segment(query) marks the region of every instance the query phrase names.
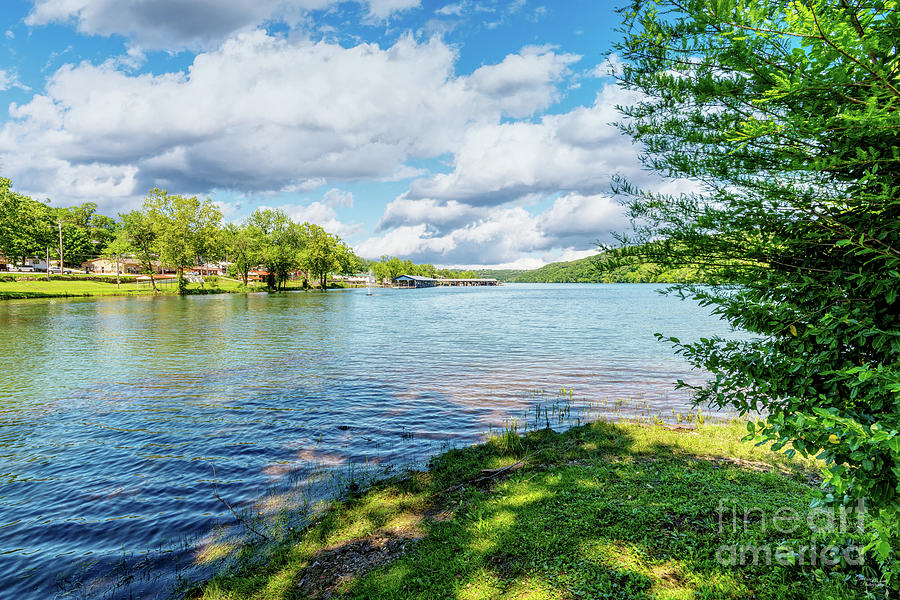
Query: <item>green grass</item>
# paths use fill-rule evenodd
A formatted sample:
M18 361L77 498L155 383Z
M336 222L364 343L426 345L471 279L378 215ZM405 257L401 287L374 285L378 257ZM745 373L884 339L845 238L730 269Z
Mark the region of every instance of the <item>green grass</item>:
M149 293L145 289L137 290L134 283L122 284L120 289L117 289L114 280L110 283L91 281L59 280L52 280L38 279L26 281L21 279L13 282L0 281L0 299L35 298L44 298L78 296L136 295Z
M812 460L795 461L743 442L741 424L699 427L696 431L598 422L559 434L544 429L520 437L507 433L479 446L450 451L434 458L429 469L380 483L331 506L304 531L277 531L277 542L203 548L197 555L198 563L234 550L237 558L206 583L187 592L186 597L210 599L373 598L557 598L670 598L806 598L829 599L866 597L854 573L803 566L725 566L715 559L721 544L785 545L798 548L810 542L800 532L794 537L775 532L767 519L783 506L805 515L816 492L810 482L818 468ZM732 528L726 511L723 531L719 530L719 502L765 516ZM516 464L524 458L522 467L491 477L483 471Z
M109 296L153 295L153 290L144 282L139 290L133 281L116 286L114 276L108 281L80 280L77 276L67 275L62 278L53 278L49 281L32 273L25 275L19 275L15 281L0 281L0 300L38 298ZM220 277L215 285L208 284L202 290L199 283L189 284L188 289L193 293L234 293L252 291L265 291L265 285L253 284L246 288L238 281ZM177 294L177 283L163 285L158 283L160 294ZM300 282L288 284L287 290L300 289Z

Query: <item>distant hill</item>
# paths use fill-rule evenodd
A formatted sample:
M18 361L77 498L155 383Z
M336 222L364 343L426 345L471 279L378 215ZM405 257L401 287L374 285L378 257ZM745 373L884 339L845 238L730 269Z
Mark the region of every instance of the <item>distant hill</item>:
M552 263L533 270L482 270L477 272L479 277L492 277L504 282L529 283L687 283L700 281L696 269L686 268L674 270L661 270L657 265L650 263L639 263L620 266L612 270L602 271L597 266L601 259L599 254L594 256L572 261Z
M501 282L510 282L517 276L521 275L528 272L527 270L503 269L484 269L475 271L478 278L494 278Z

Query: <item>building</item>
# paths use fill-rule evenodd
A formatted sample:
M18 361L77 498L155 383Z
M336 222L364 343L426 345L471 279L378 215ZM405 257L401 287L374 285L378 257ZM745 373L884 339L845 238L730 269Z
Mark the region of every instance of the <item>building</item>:
M393 286L406 289L434 287L439 284L439 280L432 278L422 276L408 275L402 275L394 278L392 281Z
M81 267L93 273L102 273L115 274L117 271L117 264L115 260L104 258L99 258L82 262ZM143 272L143 268L141 264L137 259L125 257L119 260L118 267L120 274L138 274ZM162 265L159 261L151 261L152 269L154 273L162 273L165 271Z

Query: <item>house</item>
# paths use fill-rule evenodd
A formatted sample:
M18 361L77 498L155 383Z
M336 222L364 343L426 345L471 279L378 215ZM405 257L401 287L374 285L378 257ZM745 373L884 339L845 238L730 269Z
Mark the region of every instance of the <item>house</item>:
M115 274L117 271L117 264L115 260L104 258L91 259L81 263L82 268L93 273L102 273ZM119 273L124 274L138 274L144 271L142 264L136 259L128 257L122 257L118 264ZM156 273L163 273L165 270L160 261L152 261L152 270Z
M392 280L394 287L402 288L406 289L434 287L438 284L438 280L433 278L421 276L409 275L401 275Z
M226 275L228 267L231 263L220 262L222 263L208 263L204 265L195 267L192 269L202 276L219 275L217 276Z

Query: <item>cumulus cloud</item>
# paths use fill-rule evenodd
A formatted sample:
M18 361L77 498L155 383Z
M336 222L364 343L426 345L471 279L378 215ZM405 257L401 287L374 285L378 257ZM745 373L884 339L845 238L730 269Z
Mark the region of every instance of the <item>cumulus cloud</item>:
M288 203L274 207L281 210L297 223L306 222L319 225L329 232L344 238L353 236L361 231L362 225L358 223L346 223L340 220L333 206L323 201L314 201L306 204L296 203ZM270 208L264 206L260 208Z
M543 116L538 122L518 122L482 124L469 128L454 156L452 172L414 181L408 197L454 200L474 205L499 205L530 193L575 192L593 194L609 191L611 175L619 173L643 180L637 150L611 123L619 118L614 105L629 103L628 93L613 85L607 85L601 90L592 106L577 108L567 113Z
M233 34L253 29L268 21L283 21L295 24L306 11L326 9L338 5L341 0L206 0L59 0L32 0L33 7L25 22L30 25L42 25L52 23L75 23L80 32L95 35L123 35L144 48L171 50L212 47ZM385 20L395 13L419 6L419 0L356 0L368 10L368 18L376 20Z
M214 51L198 54L187 72L133 75L114 61L63 66L49 78L45 90L23 105L10 105L10 119L0 131L0 151L5 157L5 168L24 190L63 201L77 201L107 193L123 201L156 186L191 194L217 189L262 193L308 188L311 182L370 179L386 180L415 173L406 160L455 153L470 126L499 122L502 117L541 110L552 95L551 87L574 58L544 48L505 58L496 72L484 71L477 77L455 75L456 51L439 40L420 42L406 36L387 49L369 43L347 48L337 44L283 39L255 31L238 35Z
M335 207L339 207L352 208L354 204L354 196L352 192L339 190L341 189L332 188L323 195L323 203L328 206Z
M580 60L581 56L573 54L557 54L548 47L526 47L518 54L509 55L499 64L480 67L468 79L470 86L479 92L492 96L505 99L503 107L508 115L515 118L527 116L535 112L536 108L543 109L551 105L558 99L559 91L556 85L568 72L569 65Z
M409 257L420 261L440 264L481 265L511 264L521 259L523 253L542 252L564 249L564 256L586 256L596 253L597 241L611 241L610 232L622 230L627 224L620 206L607 195L573 194L560 195L546 211L533 216L524 206L486 207L473 207L453 201L443 204L430 199L414 200L402 196L387 206L381 222L383 231L388 223L394 228L359 243L356 250L364 257L375 258L385 254Z
M376 233L407 225L416 225L426 223L437 230L454 229L464 226L481 217L484 211L478 208L463 204L456 201L442 202L431 199L412 200L405 193L386 205L384 213L376 228Z

